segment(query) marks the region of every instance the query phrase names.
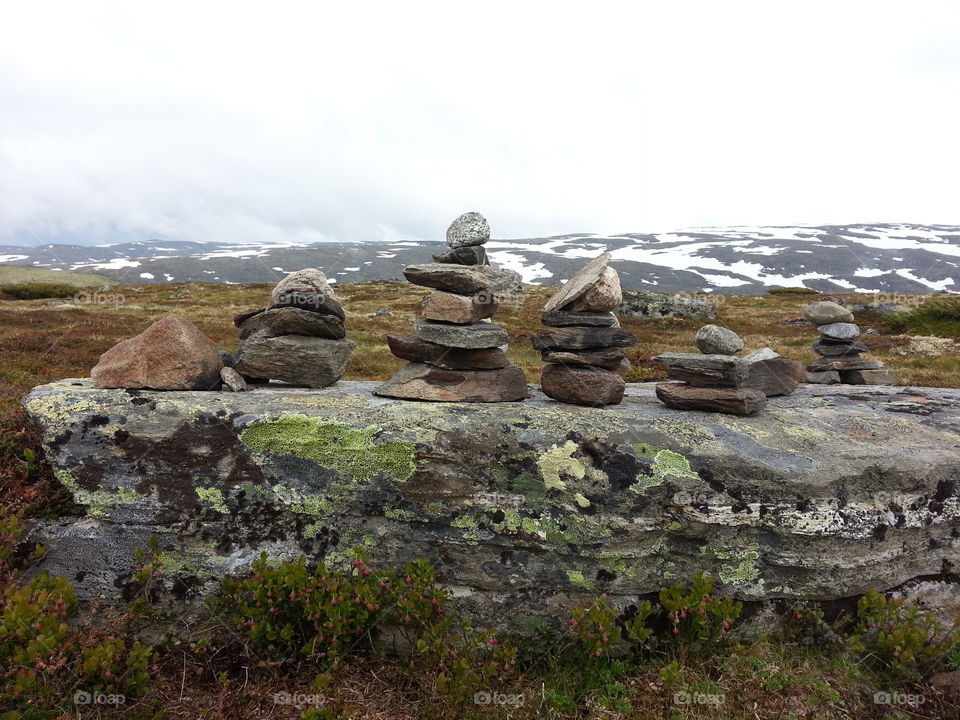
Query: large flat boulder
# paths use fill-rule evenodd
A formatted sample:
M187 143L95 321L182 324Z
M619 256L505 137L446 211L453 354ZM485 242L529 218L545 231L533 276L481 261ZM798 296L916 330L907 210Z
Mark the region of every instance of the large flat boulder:
M794 599L829 601L855 597L871 588L890 589L917 578L947 579L960 560L960 391L941 388L803 385L789 396L768 398L766 412L745 417L667 408L654 395L654 384L628 384L622 404L599 408L558 404L538 391L523 403L427 403L376 397L377 383L342 382L324 390L254 385L245 393L98 390L86 379L69 379L36 388L24 400L56 475L86 510L86 516L37 521L33 539L49 547L40 567L70 576L82 597L118 599L129 579L134 550L156 535L167 558L163 582L189 596L212 590L224 575L245 571L262 550L277 558L306 554L311 562L347 563L351 546L364 546L374 562L390 564L421 557L436 564L466 612L491 625L508 625L525 617L566 618L566 608L605 593L621 607L668 584L689 581L698 569L715 574L721 592L746 600Z

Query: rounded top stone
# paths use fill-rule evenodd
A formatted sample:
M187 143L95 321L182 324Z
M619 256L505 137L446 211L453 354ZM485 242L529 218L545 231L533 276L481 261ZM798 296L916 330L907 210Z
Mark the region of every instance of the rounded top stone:
M324 273L317 268L305 268L290 273L277 284L272 291L272 297L275 303L281 302L283 297L292 294L318 294L336 297Z
M470 246L481 245L490 240L490 229L487 221L479 212L466 212L453 221L447 230L446 235L447 244L453 249Z
M832 301L819 301L811 304L804 311L805 318L810 322L817 326L826 325L833 323L848 323L853 322L854 318L853 313L848 309Z
M699 350L705 354L733 355L740 351L744 348L744 342L735 332L714 324L708 324L699 329L695 336L695 342Z

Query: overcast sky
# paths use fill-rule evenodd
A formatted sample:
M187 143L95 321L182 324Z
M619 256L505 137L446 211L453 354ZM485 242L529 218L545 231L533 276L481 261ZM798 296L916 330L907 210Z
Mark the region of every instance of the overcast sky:
M639 232L711 225L883 222L960 223L960 1L653 2L314 2L19 2L0 0L0 243L102 242L156 237L187 240L287 241L418 238L439 240L451 219L467 209L485 213L496 237L524 237L571 232Z

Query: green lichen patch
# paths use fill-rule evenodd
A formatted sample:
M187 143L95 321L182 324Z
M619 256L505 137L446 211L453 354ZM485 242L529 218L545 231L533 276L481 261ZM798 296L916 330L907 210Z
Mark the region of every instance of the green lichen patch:
M646 455L655 458L651 468L651 474L639 477L630 487L631 491L642 495L649 488L662 484L668 477L681 478L699 479L699 475L692 469L688 459L680 453L665 449L658 449L646 446L645 451L652 454ZM635 451L638 446L634 446Z
M582 480L586 473L586 468L582 460L573 457L573 453L577 451L578 447L571 439L562 445L555 446L541 455L537 462L539 469L545 485L548 489L566 489L566 483L563 479L563 475L574 480Z
M73 476L65 470L61 470L54 473L57 480L70 491L76 503L87 506L87 515L94 517L101 517L106 515L110 509L121 505L127 505L147 499L134 490L119 485L115 490L101 490L91 491L83 489Z
M222 492L218 489L214 488L207 488L197 487L196 492L199 499L209 504L215 510L226 515L229 511Z
M240 439L257 453L290 454L308 459L362 484L368 482L378 475L385 475L397 482L405 482L416 470L413 444L399 441L377 443L374 439L379 429L375 427L356 428L343 424L297 414L289 414L275 420L255 422L241 432Z

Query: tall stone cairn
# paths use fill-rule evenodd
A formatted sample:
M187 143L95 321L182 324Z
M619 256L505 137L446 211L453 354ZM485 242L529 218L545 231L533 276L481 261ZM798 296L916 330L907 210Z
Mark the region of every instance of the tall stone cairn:
M546 395L559 402L595 407L618 404L622 401L625 389L623 377L631 366L622 349L636 344L637 340L633 335L621 329L613 309L620 305L622 296L618 273L608 265L610 254L604 253L590 262L573 276L545 305L541 322L550 328L534 335L531 340L546 364L541 373L541 389Z
M885 368L881 361L862 360L861 354L870 350L860 339L860 327L854 323L853 312L833 301L819 301L808 306L804 312L805 318L817 327L820 337L812 343L812 348L821 357L807 367L807 382L830 384L839 383L850 384L895 385L897 381L896 372Z
M434 256L434 263L407 266L403 273L410 282L434 291L422 301L414 327L415 335L387 335L388 345L393 356L409 361L389 380L375 391L376 395L403 399L441 402L497 402L518 401L530 396L523 371L510 362L504 351L508 343L508 331L490 321L504 299L521 293L520 275L512 271L491 268L483 245L490 239L490 227L483 215L469 211L457 218L447 230L446 238L449 250Z
M700 353L664 353L652 359L667 366L667 377L678 382L658 384L655 388L657 397L668 407L683 410L694 410L741 415L751 415L766 409L766 397L791 394L805 377L802 362L781 356L768 347L740 357L735 356L745 347L742 339L730 329L711 324L703 327L696 333L695 340Z
M329 386L342 378L349 358L357 344L346 338L345 312L323 273L317 269L310 268L292 272L277 284L271 292L273 304L241 313L234 318L240 340L239 351L226 361L247 383L261 383L273 380L316 388Z

